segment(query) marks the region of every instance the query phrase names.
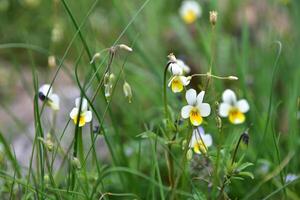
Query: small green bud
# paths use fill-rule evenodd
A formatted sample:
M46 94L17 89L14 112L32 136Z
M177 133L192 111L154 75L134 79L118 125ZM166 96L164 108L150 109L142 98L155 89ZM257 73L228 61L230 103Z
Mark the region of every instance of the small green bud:
M187 160L191 160L193 155L193 151L190 149L189 149L186 154L186 156Z
M81 169L81 164L78 158L74 157L73 156L72 162L71 162L74 168L79 169Z

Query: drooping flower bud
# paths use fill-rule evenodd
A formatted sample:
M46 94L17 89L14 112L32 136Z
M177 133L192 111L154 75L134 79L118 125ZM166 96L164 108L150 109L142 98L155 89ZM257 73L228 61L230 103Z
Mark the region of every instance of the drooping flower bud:
M131 86L125 81L123 85L123 91L126 98L127 98L129 103L131 103L132 97L132 93Z
M47 137L45 143L46 146L49 152L50 151L51 152L53 150L54 144L52 140L51 134L49 133L48 132Z
M119 44L121 45L118 45L120 49L121 49L131 52L133 51L132 48L124 44Z
M214 27L217 22L218 13L215 11L211 11L209 13L210 15L209 20L210 18L210 22Z
M48 57L48 66L51 68L55 68L56 66L56 60L54 55L52 55Z
M228 79L231 80L238 80L238 77L234 76L229 76Z
M248 132L247 131L243 133L242 136L242 140L244 144L248 145L250 137L249 136Z

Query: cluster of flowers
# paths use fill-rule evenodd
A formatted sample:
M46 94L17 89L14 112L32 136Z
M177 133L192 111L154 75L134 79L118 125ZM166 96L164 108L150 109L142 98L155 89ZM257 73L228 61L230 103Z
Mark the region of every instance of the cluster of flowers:
M78 120L79 120L79 127L81 127L92 120L92 113L88 108L88 103L86 99L79 97L75 99L75 107L71 110L70 115L70 117L74 122L76 125ZM58 111L60 107L60 99L58 95L54 93L53 92L52 87L48 84L43 84L39 89L39 99L44 102L47 106L51 107L54 111ZM78 112L80 108L81 112ZM80 103L81 101L81 105L80 107Z
M188 105L183 106L181 110L181 117L184 119L190 119L190 123L195 127L191 140L189 144L189 148L193 149L195 153L206 153L208 147L212 145L212 139L211 135L204 133L204 129L200 126L203 122L203 117L208 117L211 113L211 106L207 103L203 102L205 94L205 91L201 91L198 95L195 89L188 89L185 94L185 97ZM228 118L232 124L240 124L244 122L246 118L245 113L249 111L249 106L248 101L244 99L238 100L235 93L231 89L226 89L222 95L222 101L219 105L218 112L219 116L224 118ZM193 76L186 76L187 73L190 72L190 68L181 60L177 59L172 53L169 56L170 59L168 69L171 75L168 85L174 93L178 93L183 91L186 86L188 86Z

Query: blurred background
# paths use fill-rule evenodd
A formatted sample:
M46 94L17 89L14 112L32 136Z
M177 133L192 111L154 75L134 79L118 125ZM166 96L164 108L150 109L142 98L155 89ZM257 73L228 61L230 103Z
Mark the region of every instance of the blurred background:
M300 166L299 161L300 79L299 57L300 29L300 1L294 0L199 0L203 13L194 24L185 24L178 13L182 0L152 0L148 1L138 0L100 0L96 3L92 0L68 0L67 3L78 25L92 55L117 43L123 43L134 48L132 53L120 52L115 58L112 70L117 73L125 60L124 74L133 91L133 100L131 104L123 97L121 81L111 102L109 112L105 118L105 127L108 131L110 140L118 144L114 149L125 156L126 160L121 159L120 164L129 165L136 162L135 154L140 147L136 136L146 130L157 126L163 118L162 107L162 84L164 67L167 61L167 55L172 52L187 63L191 68L193 73L204 73L208 72L211 53L211 29L209 21L209 10L218 10L218 19L216 27L216 58L213 73L217 75L234 75L240 78L237 82L214 80L213 84L218 99L207 96L209 102L214 103L220 99L223 89L230 88L236 91L239 96L249 99L251 110L246 124L250 129L250 143L247 149L247 160L258 161L253 169L257 178L244 185L237 185L232 193L241 197L256 184L263 182L265 174L275 169L278 164L271 132L276 132L281 159L289 159L283 170L285 174L299 174ZM75 65L78 65L80 79L83 83L91 67L89 57L85 50L81 39L63 5L59 0L0 0L0 129L4 136L13 145L18 159L24 166L28 166L34 133L33 97L34 95L32 69L36 69L39 85L51 82L57 70L62 65L52 87L61 98L61 108L58 113L56 130L58 135L62 132L69 117L69 112L74 106L74 99L81 94L75 78ZM103 141L99 140L97 145L99 149L99 157L109 164L111 158ZM174 112L179 112L182 98L169 92L170 104ZM95 104L100 113L104 112L106 103L101 96L96 98ZM271 185L264 185L262 191L266 194L278 188L278 181L274 180ZM73 126L68 126L63 142L69 144L73 133ZM282 49L278 63L278 70L273 71L278 51L277 41L281 41ZM50 127L50 110L46 109L44 115L44 127ZM199 90L203 88L204 83L200 78L191 83ZM271 116L267 117L271 90L273 96ZM268 119L269 123L265 138L263 135ZM216 128L210 126L208 132L216 132ZM97 67L105 58L104 57L96 61ZM143 165L147 166L151 161L145 159ZM97 82L93 82L93 88L97 87ZM270 88L274 78L274 88ZM103 73L103 68L100 68L99 74ZM295 199L300 198L293 192ZM92 89L86 93L92 95ZM244 129L241 126L237 132ZM76 60L82 56L81 61ZM213 117L210 121L214 123Z

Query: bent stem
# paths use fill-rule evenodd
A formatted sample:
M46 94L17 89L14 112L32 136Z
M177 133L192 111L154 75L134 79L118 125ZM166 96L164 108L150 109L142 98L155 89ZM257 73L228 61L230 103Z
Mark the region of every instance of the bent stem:
M171 155L172 148L172 144L170 143L168 146L166 154L167 166L168 170L169 182L171 188L173 191L174 185L174 174L173 159ZM172 62L168 62L166 66L165 65L164 74L163 91L164 108L166 123L168 127L169 121L169 117L170 117L168 109L167 100L167 74L168 68L171 63ZM168 139L170 139L169 137Z
M167 121L167 123L169 119L169 115L167 101L167 74L168 68L171 63L172 62L168 62L166 66L165 65L164 73L163 88L163 96L164 106L165 118Z

